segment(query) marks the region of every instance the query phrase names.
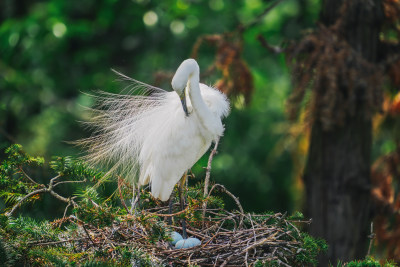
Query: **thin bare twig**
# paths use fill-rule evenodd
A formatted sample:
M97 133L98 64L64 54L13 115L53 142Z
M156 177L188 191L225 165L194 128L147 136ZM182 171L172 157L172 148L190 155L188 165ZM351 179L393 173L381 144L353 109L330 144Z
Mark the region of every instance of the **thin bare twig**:
M38 189L26 195L20 200L15 204L9 212L5 213L6 216L12 216L16 209L20 207L23 203L24 202L31 197L37 194L49 193L55 197L56 198L66 203L71 204L75 207L76 206L77 206L76 202L73 199L75 198L66 198L60 195L53 190L54 186L58 184L56 183L55 185L56 180L61 176L59 174L51 179L50 180L49 187L45 188Z
M43 188L34 191L26 195L14 205L10 211L5 213L6 216L12 216L12 215L16 210L16 209L20 207L24 201L37 194L39 194L43 193L48 192L48 190L47 188Z
M249 219L251 223L254 236L254 243L258 242L257 241L255 230L254 224L252 218L251 219L251 215L249 212L248 217L249 215ZM256 248L253 250L255 250L254 253L255 256L256 252Z
M36 181L35 181L23 170L22 165L19 169L25 176L28 180L34 184L39 185Z
M369 246L367 254L367 257L370 256L372 246L373 242L373 241L375 237L373 226L373 222L371 222L371 224L370 228L371 234L367 237L370 239Z
M285 49L278 46L274 46L270 45L264 37L260 34L257 37L257 38L263 47L267 49L268 50L273 53L278 54L285 52Z
M217 150L219 142L220 139L218 138L215 143L213 150L211 152L209 157L207 166L206 171L205 182L204 189L204 193L203 195L205 199L208 195L208 190L210 178L211 168L212 161L214 156L217 152Z
M66 203L70 203L70 202L75 206L77 206L76 202L71 198L66 198L60 195L51 189L48 189L47 193L48 192L56 198Z
M64 210L63 217L64 219L66 216L66 212L67 214L68 209L71 205L71 203L70 201Z
M240 221L239 226L240 228L243 222L244 212L244 211L242 207L238 198L225 188L226 187L220 184L215 184L211 189L209 193L210 196L215 187L217 187L221 188L222 192L223 192L227 194L234 200L238 207L240 211Z
M119 175L118 177L118 187L119 195L121 203L126 211L129 213L127 214L132 214L130 210L128 208L126 204L122 195L121 186L121 181L122 179Z
M32 242L28 242L28 245L42 246L46 246L51 245L51 246L65 243L76 242L85 240L88 238L84 237L86 238L76 238L64 240L55 241L47 242L36 241Z
M263 17L269 13L273 8L283 1L284 0L279 0L277 1L264 9L265 10L258 15L250 22L245 25L241 25L239 26L239 30L243 32L244 31L251 27L260 22Z
M182 210L178 212L169 214L153 213L149 213L149 216L167 217L173 217L179 215L188 211L189 207L188 205L187 207L186 207Z
M89 239L93 245L94 247L98 247L97 245L93 240L87 230L84 223L81 223L81 225L84 230L84 231Z
M204 187L204 191L203 196L205 200L204 199L203 208L203 219L205 216L207 205L207 201L209 184L210 180L211 166L214 155L217 153L217 150L220 138L218 136L218 138L215 143L214 147L210 154L206 170L205 182ZM203 228L204 226L204 220L203 222Z

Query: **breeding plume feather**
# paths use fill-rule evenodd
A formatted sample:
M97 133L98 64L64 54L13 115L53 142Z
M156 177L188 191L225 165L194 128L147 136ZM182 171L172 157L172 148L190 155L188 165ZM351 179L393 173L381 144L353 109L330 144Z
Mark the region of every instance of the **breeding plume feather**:
M88 153L86 160L90 163L110 166L110 173L122 176L139 185L150 184L151 192L153 196L163 201L168 200L176 183L180 180L184 173L191 168L208 149L213 141L223 135L224 128L221 119L229 114L229 103L225 95L216 89L199 83L199 67L195 59L187 59L179 66L172 80L172 87L174 91L170 92L140 82L118 73L119 76L130 83L129 93L124 95L107 93L103 92L96 96L97 105L94 110L93 120L89 123L94 131L92 137L83 140L79 143L87 147Z

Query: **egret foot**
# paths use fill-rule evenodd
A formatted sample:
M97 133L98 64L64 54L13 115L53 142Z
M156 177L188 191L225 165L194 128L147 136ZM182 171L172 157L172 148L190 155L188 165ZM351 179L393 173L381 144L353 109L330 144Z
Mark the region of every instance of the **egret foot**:
M169 214L170 215L172 214L173 206L174 193L173 191L169 199L168 215ZM172 216L168 216L170 217L167 217L167 225L172 225Z
M138 185L138 187L134 186L133 188L133 192L131 200L129 201L131 206L129 212L131 214L138 215L140 211L141 206L140 199L140 189Z

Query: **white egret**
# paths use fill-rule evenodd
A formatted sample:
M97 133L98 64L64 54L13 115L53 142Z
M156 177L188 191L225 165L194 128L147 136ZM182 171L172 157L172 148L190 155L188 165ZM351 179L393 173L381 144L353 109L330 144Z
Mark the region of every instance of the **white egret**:
M229 114L229 103L225 95L216 89L203 84L199 83L199 67L195 59L187 59L180 64L172 80L173 93L140 82L118 73L124 79L132 83L131 91L143 91L143 95L126 95L103 93L96 97L99 106L95 109L95 115L91 124L95 130L93 136L80 142L81 145L87 146L89 152L86 158L90 163L111 164L110 172L127 178L135 185L143 185L150 184L151 194L163 201L168 201L175 185L181 178L200 158L208 149L213 141L223 135L224 129L221 119Z
M85 159L90 163L99 164L111 164L110 173L115 173L130 180L135 187L150 184L151 194L163 201L167 201L170 197L174 187L182 177L200 158L207 150L213 141L217 140L225 132L221 119L229 114L229 103L225 95L216 89L199 83L199 67L195 59L187 59L180 64L172 80L172 87L175 92L168 92L132 79L122 74L118 73L122 78L132 83L132 91L143 91L142 95L126 95L112 94L104 92L97 96L98 108L93 110L95 114L90 124L95 130L92 137L77 142L87 147L89 152ZM198 245L202 242L195 238L187 238L184 219L182 222L183 238L176 232L172 233L173 244L178 248L185 248ZM181 195L181 208L184 206Z

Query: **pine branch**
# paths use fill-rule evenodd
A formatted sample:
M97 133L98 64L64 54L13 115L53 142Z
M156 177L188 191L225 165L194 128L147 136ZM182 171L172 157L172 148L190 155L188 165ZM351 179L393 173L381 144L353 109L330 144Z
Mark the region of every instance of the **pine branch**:
M7 217L12 216L16 209L20 207L24 201L37 194L39 194L43 193L48 192L48 189L46 188L41 188L43 189L39 189L32 192L23 197L23 198L14 205L10 211L5 213L5 214Z
M38 194L49 193L56 198L68 204L68 205L72 204L73 206L77 206L77 203L72 199L74 198L66 198L60 195L53 190L54 187L61 183L55 183L58 178L60 178L60 174L50 179L49 187L45 188L38 189L30 193L25 196L14 205L10 211L4 214L8 217L12 216L15 211L27 200L33 196Z

